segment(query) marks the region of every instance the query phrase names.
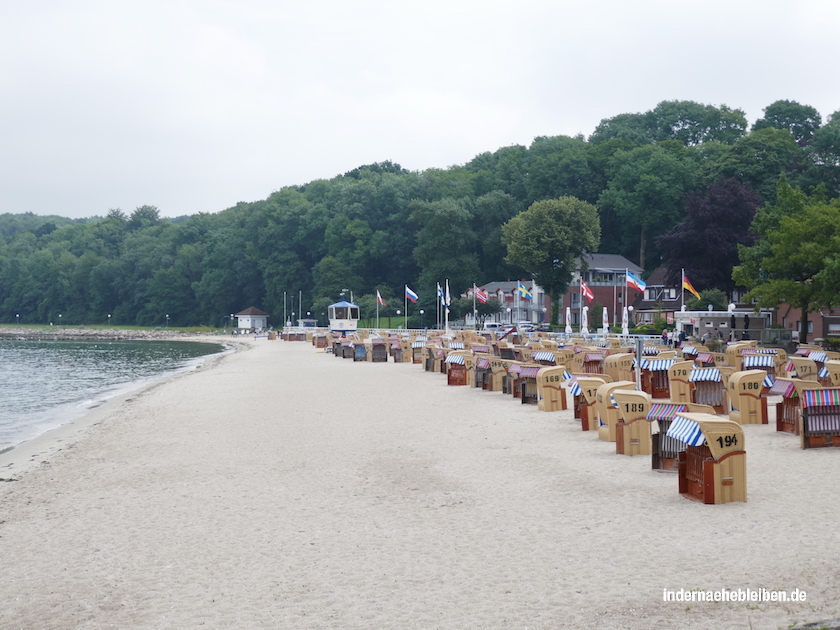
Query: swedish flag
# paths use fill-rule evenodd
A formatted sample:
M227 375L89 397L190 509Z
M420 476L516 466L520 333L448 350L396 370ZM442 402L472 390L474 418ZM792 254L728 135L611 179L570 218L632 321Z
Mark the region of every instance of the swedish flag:
M518 294L521 299L525 299L532 300L533 298L531 292L527 290L520 281L518 284Z

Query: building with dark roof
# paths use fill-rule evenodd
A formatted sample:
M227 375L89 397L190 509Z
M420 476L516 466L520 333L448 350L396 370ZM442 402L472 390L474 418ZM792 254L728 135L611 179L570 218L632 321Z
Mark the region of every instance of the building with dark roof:
M234 315L237 319L237 327L246 329L261 328L266 328L269 315L255 307L250 307Z
M632 305L636 297L637 291L627 287L626 275L628 271L640 278L644 270L624 257L616 254L589 254L584 258L587 268L584 272L580 272L580 264L573 276L568 291L561 300L562 311L559 315L559 321L565 324L564 318L566 309L570 309L571 325L580 325L581 306L591 307L596 304L607 309L612 322L620 322L623 307ZM594 295L594 300L582 299L581 279ZM600 317L600 309L596 316Z
M573 326L580 323L581 292L580 283L581 277L594 294L594 301L584 304L591 307L595 303L608 308L613 322L621 320L621 310L626 301L635 299L634 291L626 286L626 274L627 270L640 277L644 270L622 256L613 254L589 254L584 259L588 268L586 272L580 272L580 261L578 261L578 271L574 272L568 292L560 298L561 311L558 315L558 321L564 325L565 309L570 307ZM551 305L549 297L542 288L531 280L523 280L522 284L532 293L533 300L525 300L518 297L518 281L491 282L479 287L488 293L490 299L497 299L501 304L502 310L493 320L505 323L527 322L536 323L548 322L551 318ZM473 289L469 289L463 296L472 299Z

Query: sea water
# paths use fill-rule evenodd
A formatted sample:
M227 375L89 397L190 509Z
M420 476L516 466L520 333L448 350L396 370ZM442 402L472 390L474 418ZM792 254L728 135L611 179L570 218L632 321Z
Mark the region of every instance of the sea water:
M87 412L112 397L179 372L194 369L208 356L226 350L221 344L186 341L0 341L0 452L20 444Z

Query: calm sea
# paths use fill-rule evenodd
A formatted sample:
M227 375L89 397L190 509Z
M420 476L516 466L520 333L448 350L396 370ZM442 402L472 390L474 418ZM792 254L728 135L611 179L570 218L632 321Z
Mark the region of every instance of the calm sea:
M223 352L226 348L216 343L157 341L0 341L0 452L41 434L87 412L114 396L176 373L193 369L208 355Z

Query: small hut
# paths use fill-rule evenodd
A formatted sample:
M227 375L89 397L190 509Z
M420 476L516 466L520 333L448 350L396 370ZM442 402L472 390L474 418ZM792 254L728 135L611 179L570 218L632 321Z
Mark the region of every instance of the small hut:
M268 324L268 314L254 307L250 307L240 312L235 314L237 321L237 327L241 329L257 329L266 328Z

